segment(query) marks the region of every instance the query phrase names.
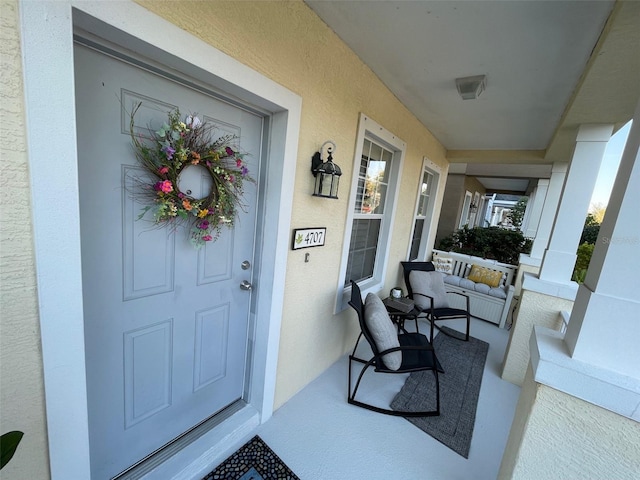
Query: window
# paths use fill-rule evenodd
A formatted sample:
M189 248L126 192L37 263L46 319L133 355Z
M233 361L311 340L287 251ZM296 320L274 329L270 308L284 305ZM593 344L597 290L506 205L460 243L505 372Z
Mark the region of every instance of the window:
M422 180L419 185L418 197L416 211L414 218L413 232L408 257L410 261L419 259L424 261L427 249L431 224L439 178L439 174L435 170L437 167L429 161L428 166L426 158L423 168Z
M345 277L345 285L349 284L350 280L360 281L373 277L381 223L384 217L389 184L389 175L393 159L393 152L376 143L372 140L365 138L360 162L350 245L349 249L347 269Z
M473 201L471 205L470 206L470 211L467 224L468 223L469 227L474 227L476 224L476 219L477 215L480 196L479 192L475 192L473 197Z
M464 226L468 224L469 220L470 207L472 198L472 192L466 191L462 210L459 224L459 228L463 228Z
M405 143L364 115L361 115L359 125L354 164L354 172L349 203L349 212L345 237L339 289L336 305L337 312L346 307L350 293L349 282L353 280L357 281L364 293L381 288L383 283L392 229L394 210L398 192L398 185L405 147Z

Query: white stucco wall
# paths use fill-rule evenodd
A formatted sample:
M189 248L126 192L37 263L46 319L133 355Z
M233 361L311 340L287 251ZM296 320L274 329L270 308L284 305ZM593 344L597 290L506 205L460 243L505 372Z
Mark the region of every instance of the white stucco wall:
M0 144L0 182L4 188L0 199L0 434L15 430L24 431L24 436L12 460L2 470L2 479L49 478L49 470L45 423L44 394L33 242L31 226L29 181L25 126L20 41L18 30L18 8L16 0L0 0L0 33L0 128L2 140Z
M565 479L607 479L626 480L637 479L640 471L640 423L533 381L532 368L528 368L512 428L499 473L498 479L538 480Z
M502 378L517 385L522 385L524 380L530 357L529 341L535 324L553 329L559 329L562 323L559 312L570 311L573 305L573 301L523 288L517 309L514 316L514 323L510 332L510 336L503 362Z

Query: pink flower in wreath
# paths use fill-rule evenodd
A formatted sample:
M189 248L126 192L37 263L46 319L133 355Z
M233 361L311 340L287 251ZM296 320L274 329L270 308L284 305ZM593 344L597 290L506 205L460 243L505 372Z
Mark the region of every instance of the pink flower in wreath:
M154 190L159 191L157 192L169 193L173 191L173 187L171 181L167 180L163 180L165 181L161 181L157 182L154 186Z
M225 150L227 154L227 155L232 156L236 153L229 147L226 147Z
M158 172L162 175L164 175L168 173L169 172L169 168L167 166L163 166L158 169Z
M204 235L202 238L203 241L207 242L212 240L212 236L210 235Z
M236 159L236 163L237 167L241 167L242 165L242 160L240 159Z

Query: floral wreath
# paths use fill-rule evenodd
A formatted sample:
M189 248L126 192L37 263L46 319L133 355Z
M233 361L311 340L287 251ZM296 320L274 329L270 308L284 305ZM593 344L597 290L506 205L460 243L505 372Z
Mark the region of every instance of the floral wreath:
M256 182L248 175L248 170L243 160L244 154L240 153L233 143L238 138L230 134L211 141L214 128L191 115L182 121L178 108L168 113L168 121L157 131L151 134L151 142L147 144L141 141L142 136L134 136L134 115L142 104L138 104L131 115L130 131L136 156L142 165L152 176L152 184L143 183L144 196L155 204L144 207L139 220L151 209L156 223L185 223L190 226L190 242L198 248L209 242L217 240L221 233L222 225L232 229L239 209L245 211L242 202L244 181ZM178 186L179 177L185 168L192 165L198 165L205 168L212 180L211 190L206 197L199 199L192 197L190 191L182 192Z

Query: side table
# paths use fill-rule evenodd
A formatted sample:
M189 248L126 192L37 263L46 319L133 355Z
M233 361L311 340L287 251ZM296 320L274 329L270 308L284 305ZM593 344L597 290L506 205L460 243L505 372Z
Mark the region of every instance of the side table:
M418 318L420 311L416 309L412 300L405 297L399 299L388 297L382 300L391 319L397 326L398 332L402 331L408 333L404 326L405 321L414 319L416 327L416 332L419 333Z

